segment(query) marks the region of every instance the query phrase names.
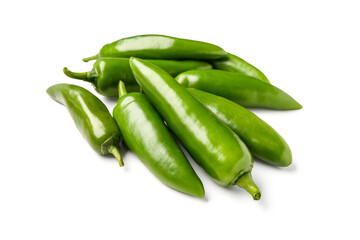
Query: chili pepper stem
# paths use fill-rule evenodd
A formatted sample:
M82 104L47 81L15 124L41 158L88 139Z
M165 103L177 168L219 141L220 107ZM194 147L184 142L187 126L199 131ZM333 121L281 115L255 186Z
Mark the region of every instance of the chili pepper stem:
M118 89L119 95L119 97L123 96L127 94L127 91L125 85L122 81L119 81Z
M124 163L120 153L117 147L113 145L109 147L108 150L111 154L113 154L118 161L118 162L121 168L122 167L124 166Z
M64 74L69 77L75 79L83 80L88 82L92 82L90 78L89 79L89 74L88 72L76 73L78 72L73 72L69 70L65 67L63 69Z
M85 58L81 59L85 62L92 61L90 60L95 60L99 58L99 55L98 54L90 57Z
M244 189L249 193L252 195L254 200L259 200L261 197L261 193L259 189L253 181L252 177L250 172L247 173L243 175L237 180L236 185Z

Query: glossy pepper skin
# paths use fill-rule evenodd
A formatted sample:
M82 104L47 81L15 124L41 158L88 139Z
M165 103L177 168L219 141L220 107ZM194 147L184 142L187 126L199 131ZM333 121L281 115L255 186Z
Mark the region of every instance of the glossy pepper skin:
M258 69L238 56L228 53L227 54L226 58L218 60L213 61L211 62L213 65L215 69L217 69L232 72L240 73L268 82L269 82L268 78Z
M68 110L78 129L93 149L93 150L102 155L113 154L117 159L120 166L124 165L118 149L119 144L122 138L118 127L115 121L110 114L106 106L97 97L87 90L79 86L68 84L56 84L47 89L47 92L53 100L65 106Z
M204 189L201 181L198 177L183 153L174 140L163 121L147 99L144 94L138 93L127 93L124 85L121 81L119 84L119 99L117 104L113 111L113 115L119 127L125 142L129 149L134 152L147 168L161 181L166 185L178 191L202 198L204 195Z
M244 142L254 156L271 164L278 166L285 167L291 164L292 158L291 150L286 142L273 128L253 113L245 108L231 101L221 97L192 88L186 89L197 99L211 111L237 134Z
M220 96L221 96L237 103L245 107L265 108L281 110L288 110L301 109L302 107L299 103L286 93L278 88L270 84L258 79L238 73L235 73L212 69L213 70L192 70L182 73L176 77L176 80L183 86L187 88L194 88Z
M129 92L135 91L139 91L139 87L133 75L130 67L128 58L103 58L98 60L94 63L92 71L80 73L71 72L66 68L64 68L64 73L69 77L86 81L91 82L99 94L109 97L114 97L118 96L118 84L120 80L125 83ZM199 61L189 60L185 61L165 60L147 60L162 68L174 77L183 72L194 69L211 69L212 65L208 63Z
M210 60L222 58L226 56L226 52L221 48L213 44L191 40L178 38L162 35L139 35L121 39L112 43L104 45L98 54L88 58L84 58L83 61L87 62L87 61L105 57L114 57L118 58L123 57L137 57L147 59L173 59L182 60L186 59L197 60Z
M253 182L250 173L253 166L253 159L251 154L245 145L237 135L228 127L217 118L185 89L173 79L170 75L160 68L150 63L140 59L134 58L130 58L130 65L137 81L152 104L167 123L168 127L172 130L193 158L219 185L228 186L236 184L241 187L245 188L256 200L260 198L260 191Z

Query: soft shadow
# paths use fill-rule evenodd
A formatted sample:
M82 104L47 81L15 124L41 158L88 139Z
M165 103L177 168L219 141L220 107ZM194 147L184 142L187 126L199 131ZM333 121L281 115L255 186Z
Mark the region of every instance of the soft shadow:
M279 113L284 112L284 113L288 112L286 113L292 112L296 112L302 109L283 110L274 109L260 108L245 108L255 113L260 113L271 112L275 112Z
M293 163L291 163L288 167L284 167L280 168L282 172L283 171L294 172L297 170L297 165L296 165Z
M235 196L235 197L239 197L239 196L243 198L249 197L247 198L252 199L252 196L245 190L234 185L235 186L231 186L225 187L220 186L218 187L222 187L223 190L229 194Z
M187 194L177 191L179 194L186 195L186 197L188 197L197 201L199 201L207 203L209 201L207 195L206 197L206 192L204 198L200 198L192 195Z
M244 201L253 202L253 203L258 205L262 208L265 209L269 209L269 205L267 199L267 198L263 192L261 191L262 187L260 184L256 183L260 190L262 195L260 199L258 200L254 200L250 194L245 190L236 186L231 186L223 188L225 192L235 198L239 199L239 202ZM256 179L253 180L256 182Z
M258 205L262 208L266 210L268 210L270 205L269 206L268 198L263 196L262 196L260 200L256 201Z
M117 103L117 102L119 98L120 97L109 97L103 96L103 99L106 101L113 103Z
M120 148L120 153L123 158L125 158L126 154L130 151L126 144L125 144L124 140L122 141L121 141L119 146Z
M205 197L199 200L202 200L204 202L208 202L209 201L208 196L205 195Z
M260 159L255 157L253 157L255 162L254 165L261 165L273 168L273 169L277 169L283 171L292 171L290 172L296 171L296 167L294 163L291 163L289 166L285 167L276 166Z

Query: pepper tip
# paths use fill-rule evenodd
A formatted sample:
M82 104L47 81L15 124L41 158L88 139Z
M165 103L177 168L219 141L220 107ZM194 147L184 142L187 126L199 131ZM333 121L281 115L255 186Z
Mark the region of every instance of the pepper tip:
M65 67L64 66L63 71L66 76L69 71L67 67Z
M261 192L258 192L254 194L253 197L254 200L260 200L261 196Z
M118 148L113 145L109 147L108 150L110 153L114 155L114 156L118 161L120 167L123 167L124 165L124 163L122 157Z
M250 194L251 194L254 200L259 200L261 197L261 193L259 189L253 181L252 177L250 172L244 174L236 181L236 185L244 189Z

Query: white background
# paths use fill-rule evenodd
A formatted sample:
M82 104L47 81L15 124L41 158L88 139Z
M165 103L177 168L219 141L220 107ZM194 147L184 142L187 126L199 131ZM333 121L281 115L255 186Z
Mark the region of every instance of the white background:
M2 1L0 5L1 34L0 43L1 158L0 163L0 239L207 239L359 239L359 181L360 161L358 152L360 143L359 115L360 17L357 1L258 1L35 1ZM305 107L298 111L282 111L259 110L253 111L271 125L288 141L293 153L293 164L284 170L257 161L253 170L253 178L262 190L262 200L254 201L244 190L234 187L225 189L217 185L193 163L194 168L204 183L207 198L199 199L176 192L161 184L131 152L125 155L125 168L119 168L115 159L102 157L93 152L78 132L65 108L51 100L45 91L51 85L63 82L77 84L95 92L90 84L66 78L61 71L64 66L74 71L86 71L91 69L92 63L83 63L81 59L97 53L102 45L124 37L152 33L162 34L205 41L222 46L226 50L240 56L262 70L273 84L286 91ZM112 111L117 99L101 98Z

